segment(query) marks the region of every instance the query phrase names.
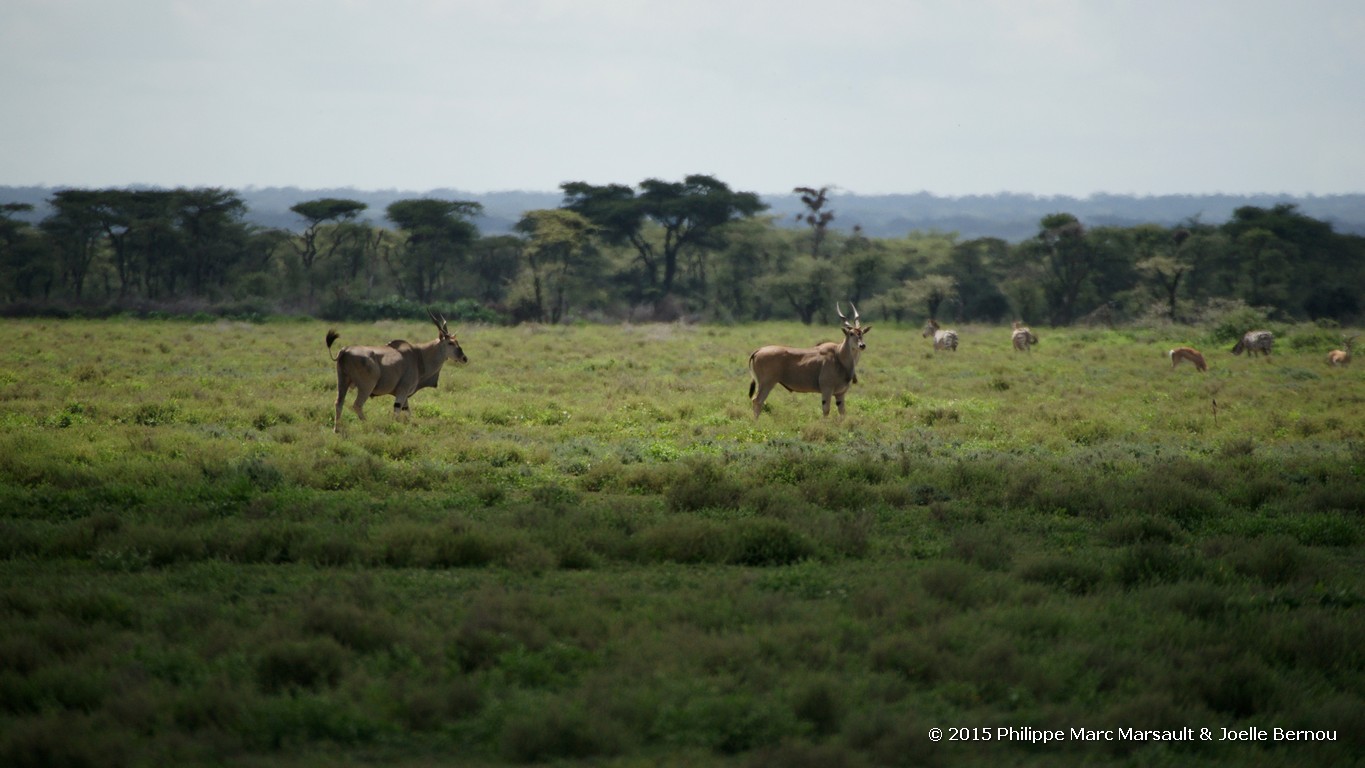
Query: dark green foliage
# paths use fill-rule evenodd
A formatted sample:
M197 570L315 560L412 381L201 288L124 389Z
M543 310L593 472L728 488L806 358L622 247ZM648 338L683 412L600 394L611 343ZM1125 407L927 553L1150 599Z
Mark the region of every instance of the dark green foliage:
M504 724L500 738L502 755L516 763L540 763L548 761L609 756L619 752L626 738L620 726L601 717L588 714L583 707L565 703L556 699L540 700L531 699L523 702Z
M674 511L694 511L708 509L733 508L738 504L743 492L742 487L725 472L723 467L712 461L700 460L690 463L667 491L668 507Z
M1096 589L1103 579L1104 574L1101 568L1093 563L1066 556L1054 555L1029 562L1020 568L1020 577L1026 581L1044 584L1074 594L1086 594Z
M1119 584L1126 588L1178 580L1197 571L1195 565L1185 554L1166 543L1145 541L1127 547L1119 556L1115 576Z
M308 640L289 640L272 643L261 650L255 668L257 685L266 693L280 693L295 689L312 690L324 689L336 685L341 678L346 661L344 649L330 637Z
M763 566L789 565L816 554L816 548L808 539L781 521L760 519L742 521L734 527L732 549L729 561L738 565Z

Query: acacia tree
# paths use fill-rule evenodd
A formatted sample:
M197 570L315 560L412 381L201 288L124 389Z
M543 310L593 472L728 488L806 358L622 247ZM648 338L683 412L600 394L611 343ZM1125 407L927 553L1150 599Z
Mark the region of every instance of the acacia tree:
M522 252L527 265L526 275L528 295L522 297L522 304L537 321L556 323L564 319L568 313L570 292L587 284L597 275L595 253L590 241L595 226L584 216L568 209L529 211L516 225L515 229L529 239Z
M903 299L908 306L923 305L928 319L937 321L939 311L944 303L958 298L956 281L950 276L933 274L914 279L907 280L902 284Z
M0 206L0 289L7 300L12 300L15 296L32 297L49 295L54 283L55 274L38 231L27 222L12 217L16 214L32 212L34 206L27 203L7 203Z
M775 297L788 304L805 325L811 325L818 313L826 312L839 299L835 290L839 274L832 262L802 253L793 258L784 268L768 276L764 283L768 291Z
M331 259L342 246L354 245L356 237L364 237L368 243L368 230L362 233L357 229L335 228L334 235L324 251L319 246L319 237L324 225L330 223L352 222L357 216L368 208L367 204L355 200L332 198L321 198L296 204L288 209L307 221L306 229L295 239L291 239L290 244L299 257L307 276L308 294L310 302L313 296L314 282L312 277L314 265L322 258Z
M800 194L800 199L807 210L796 213L796 219L804 222L811 227L811 256L819 257L821 247L826 237L829 224L835 217L834 211L824 209L828 202L828 195L829 187L822 187L818 190L808 187L798 187L793 189L793 193Z
M1064 213L1046 215L1040 222L1040 231L1033 243L1042 258L1045 277L1043 291L1052 311L1052 323L1059 325L1069 324L1076 316L1079 297L1094 267L1094 253L1085 240L1085 229L1074 215Z
M428 199L408 199L394 202L386 208L387 215L405 234L403 243L385 255L400 291L421 302L430 302L438 291L449 268L463 260L466 251L478 238L477 228L469 219L482 213L483 206L477 202Z
M1139 273L1153 282L1162 293L1166 301L1166 316L1172 322L1177 322L1177 301L1178 291L1183 279L1192 267L1191 262L1181 254L1181 247L1191 237L1190 229L1179 227L1169 231L1157 225L1147 225L1135 229L1134 234L1139 254L1146 254L1135 264Z
M38 226L52 245L56 255L62 280L73 297L80 299L84 293L86 280L104 235L104 228L100 219L91 206L89 194L82 190L65 190L55 193L49 202L55 212L41 221Z
M689 175L681 182L668 182L651 178L640 183L638 194L623 185L594 186L583 182L573 182L560 185L566 196L561 207L583 215L596 225L602 238L609 243L629 243L634 246L643 266L647 284L640 293L657 305L676 292L681 255L688 249L703 251L719 245L719 230L727 223L752 216L767 209L755 192L734 192L725 184L708 175ZM662 243L658 250L646 235L643 228L648 221L661 227Z
M172 199L175 220L184 239L185 246L179 266L195 295L203 295L213 286L222 286L233 267L245 258L250 229L241 221L247 209L244 201L233 191L217 188L177 189Z
M953 278L957 287L963 319L983 319L995 322L1004 317L1009 311L1008 302L1000 288L1000 267L1006 260L1010 245L1002 239L988 237L975 239L955 245L944 273Z

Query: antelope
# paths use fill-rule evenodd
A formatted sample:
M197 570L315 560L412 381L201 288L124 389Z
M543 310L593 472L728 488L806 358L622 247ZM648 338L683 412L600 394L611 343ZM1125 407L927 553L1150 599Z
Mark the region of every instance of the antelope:
M1334 367L1347 365L1351 360L1354 342L1357 337L1353 336L1348 337L1342 336L1344 349L1332 350L1327 357L1328 364Z
M376 395L394 395L394 418L410 421L409 398L418 390L428 387L437 387L441 368L447 360L465 364L469 361L454 335L450 333L445 318L429 310L429 315L439 330L439 338L430 342L414 345L402 340L394 340L383 346L345 346L332 358L336 363L338 392L335 405L334 432L339 434L342 409L348 391L353 387L358 391L352 407L360 421L365 421L363 407L367 399ZM340 335L334 328L325 335L330 358L332 345Z
M1038 337L1028 328L1022 325L1022 321L1014 321L1012 325L1012 342L1013 348L1017 351L1031 352L1031 346L1038 343Z
M1188 361L1192 363L1197 371L1203 372L1208 370L1204 357L1198 350L1188 347L1178 347L1168 351L1167 356L1172 360L1172 370L1182 361Z
M845 395L852 384L857 382L856 365L860 352L865 349L864 335L870 331L871 326L862 326L856 306L851 303L854 318L851 323L842 313L840 305L836 301L836 312L843 321L843 343L826 342L810 348L797 348L774 345L762 346L749 356L750 383L749 396L753 404L755 420L759 417L764 403L775 386L781 384L787 391L802 393L820 392L822 400L822 416L829 416L831 396L835 399L839 415L845 416Z
M951 329L941 330L939 325L935 319L930 317L922 333L923 338L932 337L935 351L946 350L956 351L958 344L958 335L956 331Z
M1231 350L1233 354L1240 355L1245 351L1250 356L1254 356L1258 353L1270 356L1274 338L1271 332L1263 330L1248 331L1236 344Z

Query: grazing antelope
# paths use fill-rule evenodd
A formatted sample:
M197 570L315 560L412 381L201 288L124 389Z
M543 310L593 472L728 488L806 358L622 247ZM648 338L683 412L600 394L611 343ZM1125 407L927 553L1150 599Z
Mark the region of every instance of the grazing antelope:
M1271 332L1263 330L1248 331L1236 344L1231 350L1233 354L1240 355L1245 351L1250 356L1254 356L1259 353L1269 357L1273 344L1274 338Z
M415 345L402 340L395 340L384 346L345 346L334 359L337 368L338 392L335 405L334 432L340 433L340 418L347 393L353 386L358 393L352 407L360 420L364 420L363 404L374 395L391 395L395 397L394 416L406 420L410 418L409 399L418 389L437 386L441 367L448 360L466 364L468 359L453 334L449 332L446 320L429 310L429 314L439 331L438 340ZM332 343L340 336L333 328L325 335L330 358Z
M1031 346L1038 343L1038 337L1028 328L1022 325L1022 321L1014 321L1012 325L1012 342L1013 348L1017 351L1031 352Z
M1330 352L1327 358L1328 364L1334 367L1347 365L1350 361L1352 356L1354 342L1357 337L1353 336L1348 337L1344 336L1342 337L1344 349L1334 350Z
M956 351L958 344L958 333L954 330L941 328L935 319L930 317L922 333L922 337L927 338L932 336L935 351L944 350Z
M763 346L749 356L750 381L749 396L753 404L755 420L759 417L764 402L775 386L780 384L789 391L805 393L820 392L822 399L822 416L829 416L831 396L835 399L839 415L845 416L845 395L851 385L857 382L856 365L860 352L865 349L864 336L872 326L862 326L856 306L851 303L853 314L852 324L843 314L837 302L836 311L843 322L842 330L844 337L842 343L826 342L811 348L795 348L775 345Z
M1207 366L1204 358L1201 352L1193 348L1187 347L1178 347L1168 351L1167 355L1171 360L1173 369L1182 361L1188 361L1192 363L1197 371L1203 372L1207 371Z

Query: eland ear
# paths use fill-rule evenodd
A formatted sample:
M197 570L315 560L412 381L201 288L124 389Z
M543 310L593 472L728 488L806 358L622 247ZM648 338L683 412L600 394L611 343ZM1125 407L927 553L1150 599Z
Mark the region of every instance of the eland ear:
M861 329L862 333L865 335L871 330L872 326L868 325L866 326L862 326Z

